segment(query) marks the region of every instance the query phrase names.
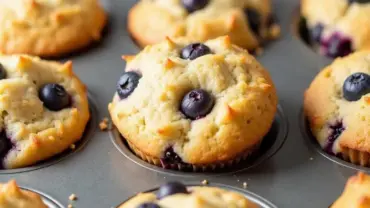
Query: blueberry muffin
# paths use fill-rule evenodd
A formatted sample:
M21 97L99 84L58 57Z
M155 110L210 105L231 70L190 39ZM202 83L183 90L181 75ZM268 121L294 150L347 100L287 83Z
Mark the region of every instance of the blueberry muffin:
M339 58L330 65L321 71L313 81L305 94L304 101L304 109L306 114L313 134L324 150L330 154L338 156L355 164L359 164L363 166L370 166L370 83L370 51L361 51L344 58Z
M157 192L141 193L122 204L119 208L159 208L163 207L170 208L237 208L258 208L259 206L252 202L242 195L238 193L214 187L187 187L178 182L169 182L159 188Z
M13 180L5 184L0 184L0 207L3 208L48 208L43 202L40 196L36 193L20 189L14 180Z
M266 40L275 38L279 35L280 29L274 22L271 12L271 5L270 0L173 0L140 0L130 11L128 17L128 28L134 38L139 45L143 46L157 43L165 39L166 36L173 37L185 37L189 40L199 42L203 42L210 39L225 35L229 35L232 41L236 44L247 49L251 50L256 48Z
M370 176L360 172L356 176L352 176L348 181L346 185L345 189L341 196L338 199L331 207L332 208L366 208L370 207Z
M345 56L354 51L370 48L370 0L302 0L301 9L302 14L305 19L309 34L312 44L317 44L321 53L330 57L340 57Z
M72 70L72 63L68 62L64 65L54 62L44 61L37 58L23 55L19 56L8 56L0 55L0 136L0 149L1 167L6 169L24 167L53 156L64 151L81 138L89 118L89 111L86 90L86 88L74 74Z
M53 57L63 55L84 47L93 41L99 40L106 21L106 16L102 8L99 4L98 0L56 0L52 1L48 0L13 0L9 1L0 1L0 52L7 54L18 54L22 53L47 57Z
M277 98L274 85L267 71L246 51L231 44L230 38L226 36L202 43L195 43L184 40L174 40L168 39L162 43L146 47L141 53L133 57L125 57L127 61L126 71L120 78L117 85L117 92L109 105L109 109L113 122L135 153L143 159L153 164L167 168L180 169L203 170L208 167L215 168L233 164L248 156L257 149L261 141L272 125L277 107Z

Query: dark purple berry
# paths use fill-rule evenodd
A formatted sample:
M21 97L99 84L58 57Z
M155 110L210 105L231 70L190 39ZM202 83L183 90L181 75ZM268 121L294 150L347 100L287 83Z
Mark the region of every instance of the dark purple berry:
M209 1L210 0L182 0L182 3L183 5L189 13L196 12L194 11L200 10L204 8L208 5Z
M39 97L40 99L43 103L46 108L52 111L58 111L63 109L69 107L71 103L70 98L64 87L58 84L47 84L43 86L42 86L39 91Z
M327 140L327 143L324 149L326 149L324 150L330 154L334 154L333 149L334 144L335 142L345 129L342 122L338 122L333 125L330 125L329 136Z
M326 55L333 58L338 57L342 57L347 55L353 52L352 47L352 42L349 38L345 37L342 37L340 34L336 33L329 38L330 39L321 43L323 44L321 45L326 46Z
M162 158L166 163L171 164L183 163L183 162L180 156L176 153L174 151L172 147L170 147L165 150L164 157Z
M166 184L161 186L158 191L157 194L157 199L161 199L168 196L176 194L188 194L188 192L186 186L181 183L177 182L170 182Z
M154 203L142 203L144 204L140 204L137 208L160 208L160 206Z
M360 100L362 96L367 94L370 93L370 77L368 74L362 73L358 72L360 73L355 73L349 76L345 81L343 85L343 96L346 100L351 101L355 101Z
M312 40L318 43L320 43L323 30L324 30L324 26L322 24L319 24L315 25L315 27L311 29L311 34Z
M306 18L302 17L301 17L298 24L298 31L301 38L303 39L306 44L310 45L311 43L311 39L309 34L309 30L308 30Z
M13 145L10 140L11 139L8 139L6 134L4 130L3 132L0 133L0 158L1 160L5 158L8 152L12 149Z
M127 98L135 89L138 85L139 81L141 77L138 73L130 71L131 72L125 72L120 78L117 84L117 92L120 98L123 99Z
M348 0L348 1L350 4L353 3L370 3L370 0Z
M184 115L193 120L195 120L203 117L207 115L212 109L214 105L214 98L206 91L202 89L196 89L187 93L184 97L181 104L181 110Z
M195 43L187 46L181 50L180 56L182 59L186 59L193 60L200 57L211 53L211 51L209 47L203 44L199 43Z
M1 63L0 65L0 80L3 79L5 79L7 74L5 69L3 65Z
M261 22L261 17L259 13L259 12L254 9L250 8L246 8L244 11L249 23L250 28L254 33L254 34L258 35L261 26L262 20Z

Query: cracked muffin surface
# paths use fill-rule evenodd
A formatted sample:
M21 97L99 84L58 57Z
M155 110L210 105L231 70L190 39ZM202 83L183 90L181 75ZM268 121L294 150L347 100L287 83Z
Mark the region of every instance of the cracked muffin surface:
M277 38L280 30L276 23L274 23L271 8L271 4L270 0L206 0L195 1L174 0L140 0L130 11L128 17L128 28L131 34L138 44L143 46L157 43L165 39L166 36L171 37L185 37L192 41L204 41L228 34L234 43L249 50L255 49L265 41L269 39Z
M37 194L33 192L21 189L16 183L14 180L12 180L5 184L0 184L0 207L3 208L31 208L29 207L36 208L47 208L47 207L43 202L40 196Z
M310 86L305 93L304 100L304 109L310 125L311 131L324 150L330 154L336 155L354 163L366 166L370 166L370 81L370 51L362 51L343 58L339 58L320 72L312 82Z
M309 33L312 42L319 45L319 49L321 53L330 57L342 57L347 55L354 51L366 49L370 49L370 1L356 0L302 0L301 5L301 11L302 15L306 20Z
M219 188L213 187L203 187L199 186L187 187L180 187L184 185L177 183L171 182L165 185L164 185L155 193L141 193L128 200L128 201L122 204L119 208L143 208L147 207L156 208L203 208L258 208L259 206L249 200L241 194L236 192ZM166 194L164 195L159 192L165 189Z
M106 21L106 16L104 11L97 0L13 0L9 1L0 1L0 52L7 54L28 54L46 57L51 57L63 55L84 47L93 41L100 39L101 33Z
M0 110L1 114L0 119L0 155L3 168L15 168L24 167L53 156L64 151L72 144L80 139L84 131L86 125L89 119L89 112L86 87L81 82L74 74L72 70L72 63L68 62L63 65L56 62L44 61L38 58L24 55L16 56L8 56L0 55Z
M356 208L366 208L370 207L370 176L361 172L354 176L353 176L348 180L344 190L342 194L337 200L331 207L332 208L349 208L347 207Z
M176 164L206 165L226 162L233 159L247 150L258 146L272 125L277 107L277 97L274 85L267 71L245 50L231 44L230 38L226 36L203 43L192 43L186 40L173 40L169 39L159 44L147 47L137 55L132 57L124 57L127 61L126 71L118 81L117 92L108 107L113 122L134 151L143 159L164 166L168 163Z

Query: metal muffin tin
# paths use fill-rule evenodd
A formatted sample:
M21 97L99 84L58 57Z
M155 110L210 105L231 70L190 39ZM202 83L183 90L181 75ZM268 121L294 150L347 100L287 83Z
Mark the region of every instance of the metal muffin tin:
M78 196L78 200L72 203L75 208L109 208L117 205L139 192L152 189L168 181L199 182L206 180L212 183L226 184L239 190L246 181L248 185L247 190L264 198L281 208L326 208L339 196L348 177L360 170L370 173L370 169L359 167L326 155L309 134L302 111L303 94L318 71L332 61L316 53L308 47L296 36L294 23L297 18L297 9L300 0L272 0L282 31L281 39L267 45L263 55L256 58L269 70L277 89L281 108L277 116L278 129L275 142L267 152L268 158L264 154L247 168L220 174L212 173L187 173L163 170L144 164L118 142L117 132L101 132L95 123L104 117L109 117L107 106L112 99L118 78L123 72L125 64L120 58L122 54L136 54L140 50L131 39L126 27L128 10L137 2L133 0L105 0L101 1L109 14L109 23L102 41L87 49L64 58L59 61L72 60L75 72L88 87L90 94L90 104L97 110L92 110L93 118L88 134L84 138L88 142L69 156L40 168L29 168L25 171L13 170L0 172L0 181L5 182L14 178L21 185L39 191L43 190L66 207L70 203L68 197L73 193ZM252 194L252 198L259 198Z

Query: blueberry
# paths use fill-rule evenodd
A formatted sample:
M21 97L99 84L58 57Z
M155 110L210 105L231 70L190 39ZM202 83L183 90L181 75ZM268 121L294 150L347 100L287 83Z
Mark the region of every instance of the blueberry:
M182 59L186 59L193 60L200 57L211 53L211 51L209 47L203 44L199 43L195 43L187 46L181 50L180 56Z
M189 13L196 12L194 11L200 10L204 8L208 5L209 1L210 0L182 0L182 3L183 5Z
M338 57L342 57L352 53L352 42L349 38L343 37L342 37L337 33L336 33L330 37L327 43L325 43L327 48L327 54L328 56L333 58Z
M47 84L41 87L39 91L39 97L40 99L43 103L45 107L52 111L57 111L61 110L70 106L70 98L64 87L58 84Z
M246 8L244 11L249 23L250 28L255 34L259 34L259 32L261 25L261 17L259 13L259 12L254 9L250 8Z
M0 80L3 79L7 78L6 77L6 71L3 65L1 63L0 65Z
M333 125L330 125L330 132L329 136L327 140L327 143L324 149L326 149L324 150L330 154L334 154L333 149L334 144L337 139L342 133L345 129L342 122L338 122Z
M306 18L302 17L301 17L298 24L298 31L300 36L304 41L305 43L309 45L311 44L311 40L309 34L309 30L308 30Z
M134 72L130 71L132 72L125 72L120 78L117 84L117 92L120 98L123 99L128 97L135 89L138 85L139 81L141 77L138 73Z
M346 100L351 101L355 101L360 100L362 96L367 94L370 93L370 77L368 74L362 73L355 73L351 75L345 80L343 87L343 95Z
M13 145L10 140L10 139L7 138L5 131L4 131L0 133L0 159L4 159L8 152L12 149Z
M170 182L166 184L161 186L159 189L157 193L157 199L161 199L168 196L176 194L180 194L180 193L184 194L188 194L188 192L186 186L181 183L177 182Z
M181 104L181 111L189 118L193 120L201 118L207 115L212 109L214 105L214 99L207 91L200 89L196 89L187 93L184 97Z
M181 158L178 154L174 152L173 147L170 147L166 149L164 155L163 160L167 162L168 163L175 164L179 163L183 163L182 159Z
M152 203L142 203L144 204L140 204L137 208L160 208L160 206L156 204Z
M370 0L348 0L348 1L350 4L353 3L370 3Z
M315 25L314 28L311 29L311 34L312 40L314 40L316 42L320 43L323 30L324 30L324 26L323 25L319 23L320 24Z

